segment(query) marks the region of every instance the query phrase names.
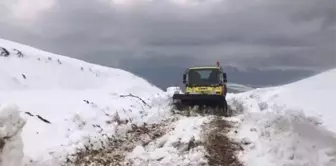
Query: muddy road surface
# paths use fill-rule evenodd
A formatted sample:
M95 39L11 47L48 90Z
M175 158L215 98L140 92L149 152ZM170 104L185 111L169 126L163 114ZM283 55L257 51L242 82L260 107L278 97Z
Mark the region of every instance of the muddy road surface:
M230 138L228 134L233 128L231 122L227 121L223 116L213 115L209 115L192 110L187 111L173 111L171 115L164 121L158 124L144 124L140 126L132 124L124 124L124 127L120 126L122 128L127 128L117 135L111 136L101 136L101 139L96 139L96 142L90 141L86 144L85 148L80 149L75 153L70 155L64 165L69 165L82 166L86 165L97 166L144 166L148 165L157 166L163 165L164 166L174 165L185 166L201 165L218 166L243 166L236 155L243 149L241 145ZM97 140L101 140L101 148L95 148ZM230 110L231 113L236 110Z

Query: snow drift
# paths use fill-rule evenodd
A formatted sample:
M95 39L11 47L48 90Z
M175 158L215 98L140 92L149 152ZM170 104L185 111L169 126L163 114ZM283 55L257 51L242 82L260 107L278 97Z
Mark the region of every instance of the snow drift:
M20 116L20 113L17 107L13 106L0 105L0 166L18 166L22 164L22 160L24 155L23 150L23 144L21 136L22 128L23 128L25 124L25 120Z
M77 148L83 146L81 140L104 133L104 132L114 134L119 123L131 122L137 124L152 120L158 121L166 115L167 109L166 95L158 88L143 79L123 70L101 66L63 56L50 53L27 46L9 41L0 39L0 46L8 51L10 55L0 56L0 103L6 103L18 105L21 114L26 121L26 125L22 128L22 135L24 162L34 165L45 163L48 165L57 165L57 161L50 161L53 159L73 151ZM21 54L17 54L19 50Z
M244 93L230 96L230 100L240 107L245 113L238 116L240 124L238 135L233 135L238 139L242 139L247 142L246 151L242 158L247 164L252 166L257 165L291 165L299 166L303 165L320 166L327 166L336 165L336 125L335 121L336 113L335 105L334 101L336 97L336 68L312 77L293 83L282 86L269 88L259 89Z

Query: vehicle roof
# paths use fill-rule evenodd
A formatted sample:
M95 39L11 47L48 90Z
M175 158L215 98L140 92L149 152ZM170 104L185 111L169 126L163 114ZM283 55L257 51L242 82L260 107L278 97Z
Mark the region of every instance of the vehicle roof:
M192 67L188 68L189 70L192 69L221 69L219 67L215 66L199 66L195 67Z

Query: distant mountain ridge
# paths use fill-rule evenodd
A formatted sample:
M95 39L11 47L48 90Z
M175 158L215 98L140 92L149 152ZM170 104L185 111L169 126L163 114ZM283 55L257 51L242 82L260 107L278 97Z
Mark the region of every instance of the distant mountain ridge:
M228 82L243 85L254 88L259 88L264 87L281 85L296 81L316 74L314 71L305 69L288 69L284 70L278 69L265 69L251 68L241 69L238 67L231 66L227 66L223 65L223 69L227 74ZM173 86L183 86L182 81L182 74L186 67L161 67L159 68L145 68L127 69L130 71L140 76L145 78L160 88L164 90L168 87Z

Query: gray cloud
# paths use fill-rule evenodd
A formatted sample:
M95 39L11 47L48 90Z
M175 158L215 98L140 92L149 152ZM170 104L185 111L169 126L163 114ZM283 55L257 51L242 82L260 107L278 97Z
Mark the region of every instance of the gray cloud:
M187 62L189 66L203 63L212 64L217 60L221 60L223 64L233 64L244 67L276 67L280 66L302 68L323 69L336 66L336 52L335 47L336 43L335 0L298 0L294 1L288 0L252 1L247 0L237 1L226 1L216 2L216 5L210 5L209 1L202 2L199 7L186 7L172 4L167 1L155 1L144 4L139 4L134 8L130 8L111 5L103 1L81 0L57 0L57 5L45 12L29 27L17 26L15 20L11 20L6 17L0 20L7 23L0 26L0 35L6 38L29 44L49 51L107 65L134 69L139 68L158 67L182 67ZM154 61L162 63L150 63Z

